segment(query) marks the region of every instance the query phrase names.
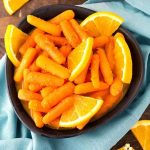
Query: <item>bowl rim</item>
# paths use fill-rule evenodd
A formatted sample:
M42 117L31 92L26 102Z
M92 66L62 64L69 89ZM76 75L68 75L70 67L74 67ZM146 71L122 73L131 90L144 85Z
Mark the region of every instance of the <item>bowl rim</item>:
M134 90L132 95L128 101L120 104L120 103L115 106L112 110L105 115L99 119L91 123L87 125L89 127L86 127L82 130L70 129L72 130L59 130L48 128L50 130L56 130L56 134L48 133L47 134L46 127L44 127L40 129L36 127L31 126L32 123L29 124L29 118L31 119L28 115L26 111L24 110L20 112L20 109L19 109L17 104L16 103L13 99L11 85L9 81L11 80L7 72L10 71L7 69L9 69L13 66L7 56L7 58L5 68L5 72L7 83L7 87L9 98L13 106L13 108L16 114L23 124L30 130L36 133L47 137L54 138L66 138L79 135L85 132L94 128L99 127L103 125L107 122L111 120L117 116L127 108L133 101L137 95L139 91L143 81L144 75L144 64L142 55L141 50L139 45L135 39L131 34L131 33L122 27L119 28L119 29L127 34L129 39L133 44L134 42L135 49L136 49L139 56L140 63L141 69L139 81L137 85ZM90 13L94 13L95 11L82 7L78 6L62 4L56 4L52 5L47 5L39 8L33 11L31 14L35 15L37 13L41 10L54 7L62 7L65 9L79 9L82 11L86 11ZM18 27L22 26L20 25L26 22L27 15L19 22L20 23L16 26ZM123 98L121 102L125 101L124 100L124 98ZM117 109L117 107L118 105L119 109ZM72 131L72 132L69 131L73 130Z

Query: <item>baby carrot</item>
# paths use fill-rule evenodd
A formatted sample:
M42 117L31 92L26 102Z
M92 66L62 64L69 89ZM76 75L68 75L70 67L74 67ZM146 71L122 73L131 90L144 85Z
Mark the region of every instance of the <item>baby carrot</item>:
M33 100L37 100L41 101L42 100L42 96L40 94L24 89L20 89L18 93L18 98L22 100L29 101L35 99Z
M29 69L24 69L23 74L23 79L22 88L24 89L28 89L29 85L29 84L26 80L27 74L30 72Z
M43 118L43 120L44 124L48 124L53 121L57 118L61 116L61 114L73 105L74 100L73 96L69 96L71 97L68 97L63 100L49 111Z
M68 42L65 37L63 37L53 36L49 34L45 34L45 35L50 41L55 42L53 43L57 46L63 46L67 44L68 44Z
M29 66L33 61L35 59L36 53L37 55L36 49L32 48L28 48L26 52L21 61L21 62L14 75L14 79L16 82L20 82L22 80L23 76L23 70Z
M123 89L123 85L122 81L116 78L113 82L111 86L110 87L110 93L114 96L118 95L122 90Z
M36 49L38 54L40 54L42 50L37 44L35 47L35 49Z
M65 45L63 46L59 49L62 54L66 57L69 55L72 49L71 45L67 44L69 45Z
M54 87L62 86L64 84L64 80L55 76L52 75L48 73L33 72L29 72L31 73L28 73L27 78L27 82L31 83L35 83L40 85L41 86L56 86Z
M61 32L61 30L60 26L53 24L40 18L36 17L32 15L28 15L27 18L27 22L32 25L47 33L57 36L60 36Z
M33 110L31 112L32 115L31 115L33 119L33 120L35 123L35 124L38 128L42 128L44 125L43 120L42 122L43 117L41 113L42 112L38 112Z
M45 33L44 32L38 29L34 29L31 34L27 39L23 45L21 46L19 50L20 54L22 54L22 56L23 56L28 48L34 48L36 44L34 40L34 36L37 34L41 33Z
M50 57L58 63L61 64L65 63L65 58L61 52L59 51L57 47L55 47L54 43L48 40L48 39L45 35L41 34L37 34L39 35L36 35L34 39L37 44L40 48L44 50L48 53Z
M41 94L43 98L49 95L49 94L55 90L55 89L56 88L50 86L46 87L41 90Z
M65 20L69 20L74 18L75 15L73 11L71 10L67 10L59 14L50 20L51 23L58 24L63 21Z
M111 71L110 65L108 61L105 53L104 50L99 48L98 51L100 62L100 66L101 72L104 78L104 81L109 85L111 85L113 81L113 76L112 69Z
M45 57L47 56L41 55L37 58L36 63L36 65L42 69L46 71L52 73L50 74L55 75L61 78L65 79L69 78L70 74L69 70L66 68L58 64L49 58Z
M110 39L106 36L103 35L95 38L94 37L93 49L99 48L104 46L109 40Z
M90 94L87 95L94 98L100 98L104 99L106 96L107 95L109 94L109 89L104 89L106 90L102 90L90 93Z
M91 82L91 71L89 69L86 76L85 82Z
M108 94L104 100L104 102L102 106L99 111L98 111L94 117L94 119L97 119L101 117L109 111L114 107L120 102L122 96L122 92L118 94L119 95L114 96L110 94Z
M96 91L103 90L107 89L109 86L109 85L101 81L98 88L94 88L93 84L91 83L93 82L88 82L76 85L75 88L74 93L77 94L84 94Z
M41 70L36 64L36 61L32 61L34 62L29 66L29 70L32 71L36 71L37 72Z
M85 82L87 75L90 64L91 60L90 60L85 68L74 81L76 84L80 84Z
M19 48L19 51L22 56L24 55L28 48L34 48L36 44L34 40L31 36L29 36L22 46Z
M100 65L99 55L98 54L94 54L92 58L91 65L91 80L94 87L94 88L98 88L100 83L99 74L99 63Z
M87 39L88 35L87 34L81 27L75 19L71 19L70 22L75 31L78 35L82 41L86 39Z
M36 28L32 31L31 36L33 39L34 39L37 34L44 34L44 31L41 30L37 28Z
M50 127L55 129L59 129L59 126L60 118L58 118L48 124Z
M64 35L73 48L77 47L80 43L81 42L78 36L71 25L69 21L65 20L66 21L62 21L60 24Z
M30 102L29 100L28 107L28 108L38 112L42 112L47 113L49 110L42 107L41 102L42 101L32 100Z
M114 70L115 61L114 58L114 39L112 36L107 44L106 43L105 49L106 55L109 63L112 70Z
M74 90L74 84L70 82L67 83L60 87L56 89L46 97L43 99L42 103L41 103L43 107L48 109L56 105L63 99L73 94Z
M29 90L35 92L39 92L42 88L42 86L36 83L30 83L29 86Z

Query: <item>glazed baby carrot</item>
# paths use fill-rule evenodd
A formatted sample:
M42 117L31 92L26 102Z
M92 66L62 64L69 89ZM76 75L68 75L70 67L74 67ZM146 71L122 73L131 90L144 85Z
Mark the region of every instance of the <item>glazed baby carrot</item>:
M65 20L69 20L74 18L75 15L73 11L71 10L67 10L59 14L50 20L51 23L58 24L63 21Z
M117 94L119 95L113 96L110 94L108 94L104 100L104 102L102 106L99 111L98 111L94 117L94 119L97 119L101 117L113 108L120 102L122 94L122 91L121 93Z
M32 15L28 15L27 18L27 22L32 25L47 33L57 36L60 36L61 32L61 30L60 26L53 24L40 18L36 17Z
M26 78L27 82L31 83L35 83L40 85L41 86L56 86L54 87L62 86L64 84L64 80L55 76L52 75L48 73L33 72L30 72L29 74L28 72L27 79Z
M34 100L32 99L37 100L41 101L42 100L42 96L40 94L24 89L20 89L18 93L18 95L19 99L27 101Z
M68 44L63 46L59 49L62 54L66 57L69 55L72 49L71 45Z
M87 75L89 67L91 60L90 60L85 68L74 81L76 84L80 84L85 82Z
M68 44L68 42L65 37L63 37L53 36L49 34L45 34L45 35L50 41L55 42L53 43L57 46L63 46L67 44Z
M75 88L75 89L74 93L77 94L84 94L96 91L103 90L107 89L109 87L108 84L105 83L101 81L98 88L94 88L94 87L92 83L93 82L88 82L76 85Z
M31 111L31 115L35 123L35 124L38 128L42 128L44 125L43 120L42 122L43 117L41 113L33 110Z
M35 49L36 49L38 54L40 54L42 51L42 49L37 45L36 44Z
M78 36L71 25L69 21L65 20L66 21L63 21L60 23L63 33L71 46L74 48L78 46L80 43L81 42Z
M87 34L81 27L75 19L71 19L70 22L75 31L78 35L81 40L82 41L86 39L87 39L88 35Z
M91 80L94 87L94 88L98 88L100 83L99 74L99 68L100 64L99 66L100 62L99 55L98 54L94 54L92 57L91 66Z
M29 85L29 84L26 80L27 74L30 72L29 69L24 69L23 74L23 79L22 88L24 89L28 89Z
M69 78L70 74L69 70L66 68L58 64L49 58L45 57L47 56L41 55L37 58L36 63L36 65L42 69L46 71L52 73L50 74L55 75L61 78L65 79Z
M43 98L49 95L49 94L55 90L55 89L56 88L50 86L46 87L41 90L41 94Z
M70 108L73 104L74 100L73 96L69 96L71 97L68 97L64 99L58 104L49 111L43 118L43 120L44 124L48 124L53 121L57 118L61 116L62 113Z
M44 34L44 31L41 30L37 28L35 28L31 33L31 37L34 39L37 34Z
M36 61L32 61L34 62L29 66L29 70L32 71L36 71L37 72L41 70L36 64Z
M55 47L54 43L48 40L48 39L45 35L41 34L37 34L39 35L36 35L34 39L37 44L41 49L46 51L53 60L60 64L66 63L65 62L65 58L61 52L59 51L57 47Z
M47 113L49 110L42 107L41 102L42 101L32 100L30 102L29 100L28 107L30 109L38 112L42 112Z
M110 65L107 58L105 53L104 50L99 48L98 51L100 62L100 66L101 72L104 78L104 81L109 85L111 85L113 81L113 75L112 71L110 67Z
M20 47L19 52L23 55L24 55L27 49L30 48L34 48L36 44L34 40L35 35L40 33L42 33L40 34L45 33L39 29L34 29L31 34L27 39L24 44Z
M114 39L112 36L107 44L106 43L105 49L106 55L112 71L113 70L114 70L115 61L114 58Z
M104 46L109 40L110 39L106 36L103 35L95 38L94 39L93 49L99 48Z
M35 57L37 54L36 49L32 48L28 48L26 52L21 61L21 62L14 75L14 79L16 82L20 82L22 80L23 76L23 70L27 68L33 61Z
M22 56L24 55L28 48L34 48L36 44L34 40L31 36L29 36L22 46L19 48L19 51Z
M42 103L41 103L43 107L48 109L56 105L63 99L73 94L74 90L74 84L70 82L67 82L67 83L60 87L56 89L46 97L43 99Z
M58 118L48 124L50 127L55 129L59 129L59 126L60 118Z
M111 86L110 87L110 93L114 96L118 95L122 90L123 88L123 84L121 80L116 78L113 82Z
M39 92L42 88L42 86L36 83L30 83L28 88L30 89L28 90L35 92Z
M106 90L102 90L90 93L90 94L87 95L94 98L100 98L104 99L106 96L107 95L109 94L109 89L104 89Z

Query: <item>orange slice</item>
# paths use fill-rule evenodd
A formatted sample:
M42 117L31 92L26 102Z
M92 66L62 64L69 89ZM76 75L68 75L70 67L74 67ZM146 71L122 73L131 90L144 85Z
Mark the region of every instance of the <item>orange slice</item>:
M89 97L82 96L76 95L75 94L75 99L74 106L72 107L68 110L62 114L59 124L60 127L75 127L81 124L82 124L88 120L90 120L98 111L101 107L103 103L103 100L101 99L97 99Z
M28 36L27 34L23 32L19 29L13 25L8 25L6 30L4 40L6 52L8 57L13 64L17 67L18 67L20 63L16 56L17 53L21 45L24 43Z
M133 126L131 130L135 137L136 137L143 149L144 150L150 150L150 120L141 120L139 121Z
M118 36L117 38L116 36L115 42L114 55L116 64L115 62L115 72L118 78L124 83L130 84L129 83L131 82L132 76L132 60L130 50L125 40L125 39L120 36Z
M87 33L91 36L98 37L96 36L103 35L109 36L111 35L115 32L124 21L124 19L123 18L119 16L114 13L110 12L97 12L89 16L80 24Z
M93 38L90 37L88 38L84 41L69 54L68 59L68 66L71 71L71 74L69 80L72 81L77 78L80 73L85 69L88 63L91 58L92 54Z
M24 5L24 4L28 2L30 0L3 0L4 6L7 12L11 15Z

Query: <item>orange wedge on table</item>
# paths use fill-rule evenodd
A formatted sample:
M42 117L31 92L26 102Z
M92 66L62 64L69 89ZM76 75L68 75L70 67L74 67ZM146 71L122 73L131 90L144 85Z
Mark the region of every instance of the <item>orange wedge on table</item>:
M6 30L4 40L6 52L8 57L13 64L17 67L19 66L20 62L16 56L17 53L21 45L24 43L28 36L27 34L23 32L19 29L13 25L8 25Z
M4 6L7 12L11 15L24 5L24 4L28 2L30 0L3 0Z
M124 38L120 36L117 36L115 40L114 56L116 62L115 65L115 72L117 76L121 79L123 83L125 83L129 84L131 82L132 76L132 60L130 50Z
M88 63L91 58L92 54L93 38L90 37L88 38L84 41L71 52L68 57L68 67L71 71L71 74L69 80L72 81L77 78L80 73L85 69Z
M144 150L150 150L150 120L141 120L139 121L133 126L131 130L135 137L136 137L143 149Z
M72 107L63 113L60 119L59 125L61 126L59 127L75 127L79 125L84 123L92 118L98 111L101 107L103 103L103 100L101 99L97 99L89 97L83 96L75 95L75 99L73 107Z
M80 23L82 24L80 24L83 29L90 35L96 37L100 35L104 35L109 36L113 34L119 27L123 22L125 20L116 14L111 12L97 12L89 16L83 21Z

